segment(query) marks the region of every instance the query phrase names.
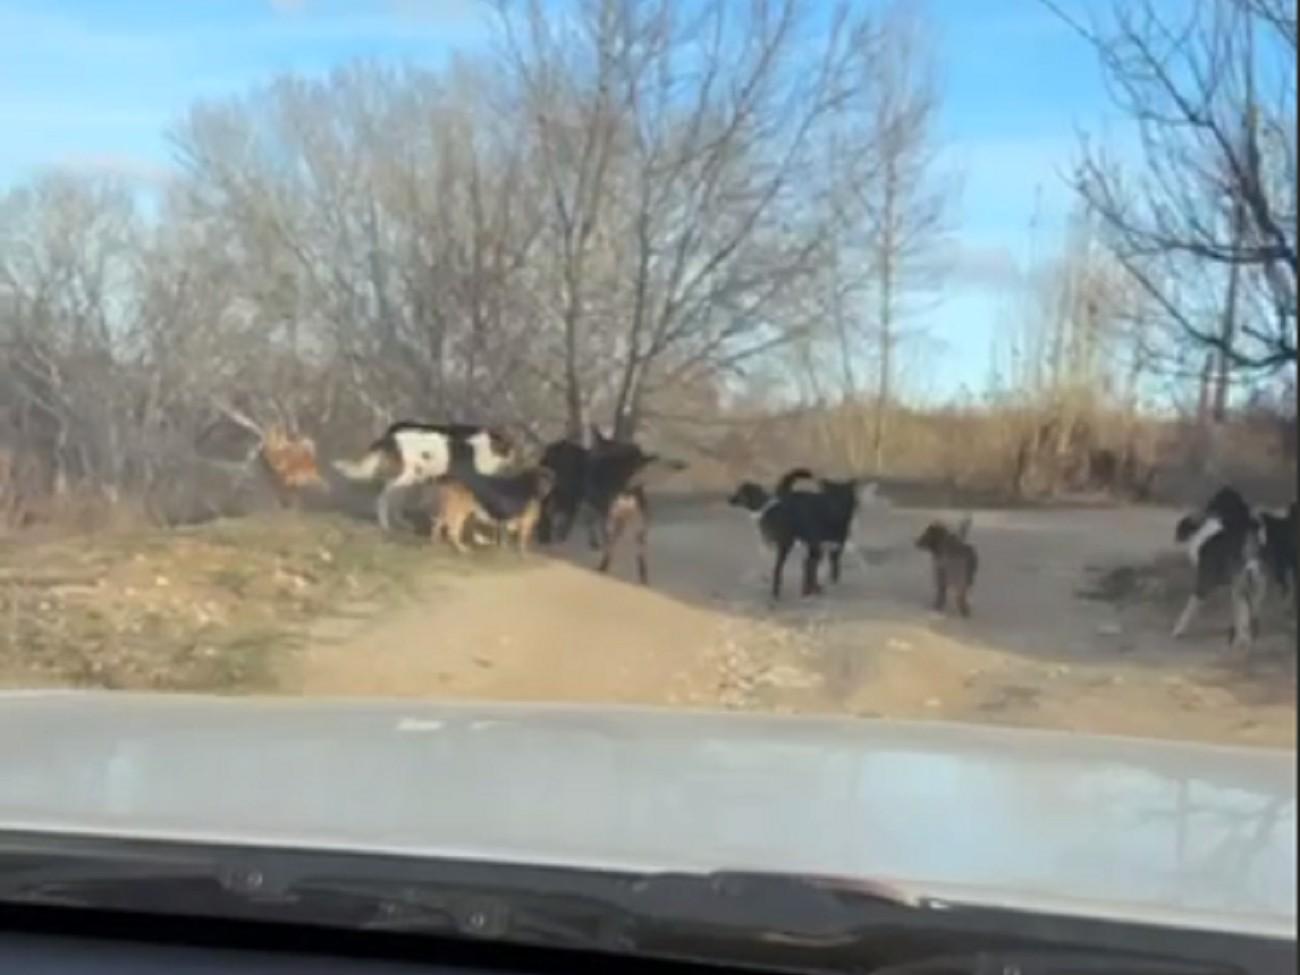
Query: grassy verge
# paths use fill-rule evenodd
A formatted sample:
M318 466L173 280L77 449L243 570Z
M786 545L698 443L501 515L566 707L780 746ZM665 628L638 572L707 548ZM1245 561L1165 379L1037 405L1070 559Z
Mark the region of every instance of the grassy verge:
M385 538L374 526L328 515L275 514L220 521L189 529L105 533L38 543L14 537L0 543L0 680L12 686L58 686L232 692L274 689L277 655L293 647L313 621L345 613L371 613L416 592L432 573L477 571L505 565L508 560L490 555L460 561L414 537Z

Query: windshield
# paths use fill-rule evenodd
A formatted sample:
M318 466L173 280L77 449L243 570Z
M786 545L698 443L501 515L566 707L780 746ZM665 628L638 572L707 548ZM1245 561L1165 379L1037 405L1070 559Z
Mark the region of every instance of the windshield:
M26 770L0 789L0 824L39 831L55 800L107 831L184 834L200 807L161 790L217 766L271 791L291 773L298 800L252 816L259 796L203 806L207 831L347 845L664 868L842 872L977 887L1019 864L1014 898L1112 896L1082 834L1128 871L1127 895L1165 908L1294 919L1294 771L1296 735L1296 12L1292 0L982 0L978 3L779 0L203 0L0 0L0 680ZM990 826L1045 839L1035 856L976 857L982 834L924 849L899 838L967 802ZM633 706L656 710L595 740L557 730L474 735L473 720L548 722ZM592 817L587 830L514 812L513 797L538 795L541 775ZM730 821L672 864L667 846L632 842L707 810ZM468 778L510 768L514 788L420 795L428 819L411 812L424 777ZM827 835L771 797L776 786L825 796ZM1084 834L1042 826L1042 819L1143 807ZM868 802L885 839L866 846L836 813ZM658 813L618 796L655 787ZM174 692L220 695L229 712ZM65 691L115 692L83 706Z

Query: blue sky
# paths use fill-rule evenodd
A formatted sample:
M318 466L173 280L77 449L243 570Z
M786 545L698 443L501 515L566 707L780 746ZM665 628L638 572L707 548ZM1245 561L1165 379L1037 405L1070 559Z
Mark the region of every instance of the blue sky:
M48 165L124 173L149 181L165 176L169 162L165 128L195 99L237 93L282 71L320 72L354 57L437 62L455 48L472 49L487 42L487 22L477 0L0 0L0 188ZM1031 249L1031 219L1038 200L1040 249L1053 247L1070 201L1061 177L1077 146L1076 131L1115 124L1094 61L1076 37L1036 0L931 0L925 7L934 26L945 97L941 133L949 158L962 172L962 194L954 225L956 269L937 306L928 306L922 323L935 340L919 348L909 365L908 385L918 394L947 395L963 385L980 387L987 372L991 339L1006 323L1022 284L1019 272Z

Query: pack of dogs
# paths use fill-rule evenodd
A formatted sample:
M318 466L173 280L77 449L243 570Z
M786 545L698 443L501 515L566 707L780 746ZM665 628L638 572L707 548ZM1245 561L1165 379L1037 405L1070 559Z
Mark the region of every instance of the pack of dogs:
M425 484L433 485L432 537L464 553L473 545L513 543L521 554L533 543L565 543L581 520L590 547L600 553L598 570L607 573L623 539L632 538L638 580L649 583L648 540L651 513L645 483L652 477L685 469L685 462L646 451L635 442L610 438L593 425L589 444L566 438L545 445L536 464L519 466L519 446L501 430L485 426L402 421L391 425L358 460L335 461L335 470L350 480L380 482L375 515L384 531L392 530L391 502L399 492ZM1182 638L1208 598L1225 589L1231 597L1232 617L1229 639L1233 646L1246 646L1258 636L1261 611L1268 589L1289 592L1300 613L1296 576L1298 528L1296 503L1282 513L1253 509L1233 486L1220 489L1202 510L1178 519L1173 536L1188 554L1195 572L1192 592L1172 631ZM742 481L727 500L729 505L747 512L754 520L762 550L771 556L770 599L781 599L785 566L797 546L802 552L801 594L808 598L822 593L821 564L827 563L831 584L841 582L843 556L853 548L853 525L861 507L875 497L878 485L853 478L832 479L802 467L785 472L770 491L754 480ZM934 610L945 613L951 604L963 618L972 614L971 597L980 565L968 515L954 526L940 519L929 522L913 544L931 559ZM474 532L488 530L486 541Z
M635 540L637 573L642 584L649 581L647 545L650 515L644 481L656 473L685 469L685 462L646 451L634 442L614 440L593 426L590 446L568 439L547 444L537 464L513 470L519 455L518 445L500 429L462 424L436 424L402 421L390 425L359 459L335 461L334 468L348 480L381 483L376 502L376 517L383 531L392 531L391 503L399 493L427 484L435 485L431 535L466 553L465 537L476 524L494 531L498 545L511 538L522 554L535 538L543 542L565 541L578 517L586 517L591 547L601 550L600 572L608 571L621 540L630 536Z

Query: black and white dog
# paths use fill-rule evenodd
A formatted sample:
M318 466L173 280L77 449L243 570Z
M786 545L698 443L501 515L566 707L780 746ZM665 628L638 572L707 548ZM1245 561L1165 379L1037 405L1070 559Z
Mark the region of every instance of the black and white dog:
M1294 528L1288 529L1294 516L1294 504L1290 515L1281 518L1254 513L1239 492L1230 486L1219 489L1201 512L1181 518L1175 527L1175 540L1185 548L1195 569L1194 589L1173 630L1174 639L1183 636L1204 602L1213 592L1226 587L1231 593L1233 621L1229 636L1233 646L1247 646L1258 634L1260 612L1269 574L1284 585L1288 577L1287 564L1289 559L1290 577L1294 577Z
M514 444L501 431L481 426L462 424L433 424L410 421L400 421L389 426L359 461L337 460L333 465L338 472L350 480L385 482L376 501L377 520L385 531L391 528L390 509L392 496L399 491L446 476L454 461L468 461L482 475L496 474L511 461L514 455Z
M839 582L842 553L849 542L852 524L859 502L859 485L855 479L839 481L817 478L807 469L799 468L785 473L770 495L763 487L752 481L743 482L727 501L730 505L749 511L757 523L762 542L776 553L771 584L771 596L774 601L780 598L784 565L795 543L801 543L805 550L802 594L809 597L822 591L818 579L818 571L823 552L829 556L832 580Z

